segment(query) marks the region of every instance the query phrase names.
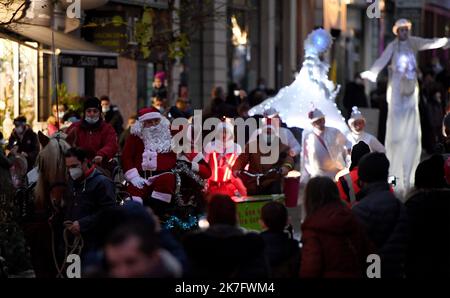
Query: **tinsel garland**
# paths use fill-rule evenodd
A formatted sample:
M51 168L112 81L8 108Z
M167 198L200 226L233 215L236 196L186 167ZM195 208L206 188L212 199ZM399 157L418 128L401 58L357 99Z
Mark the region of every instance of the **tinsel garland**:
M176 187L175 192L178 206L182 207L186 206L195 205L195 202L189 201L188 203L184 203L182 199L182 195L180 191L181 189L181 179L180 175L183 174L187 175L187 176L193 180L203 189L204 189L206 185L205 181L190 168L187 163L183 162L177 162L176 168L172 169L172 173L175 175L176 181Z
M185 231L192 230L192 229L197 227L198 225L198 220L197 216L189 215L187 220L185 221L181 220L180 218L176 216L172 216L168 218L163 225L164 229L170 230L178 227Z

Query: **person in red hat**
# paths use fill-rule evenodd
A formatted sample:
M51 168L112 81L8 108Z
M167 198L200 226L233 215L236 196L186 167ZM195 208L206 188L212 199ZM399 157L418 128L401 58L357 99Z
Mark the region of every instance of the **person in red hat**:
M171 202L175 193L175 176L171 170L176 167L177 158L176 154L172 151L171 142L170 122L153 107L141 109L138 114L138 120L131 128L131 133L126 142L123 150L122 159L122 164L126 179L129 183L127 190L134 200L138 201L153 208L155 213L161 216L165 212L166 208Z

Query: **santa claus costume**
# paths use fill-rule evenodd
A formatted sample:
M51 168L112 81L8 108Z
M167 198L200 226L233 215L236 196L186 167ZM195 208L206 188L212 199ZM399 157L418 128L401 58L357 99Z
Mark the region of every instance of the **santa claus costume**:
M127 191L133 199L151 207L157 215L162 216L167 211L167 207L170 205L175 194L176 182L176 178L172 170L176 166L177 156L172 150L171 145L171 138L170 123L165 117L160 114L158 110L152 107L141 109L138 114L138 121L132 126L130 135L126 141L122 155L122 165L128 185ZM149 120L160 120L159 124L149 127L145 127L144 123Z
M234 128L230 123L222 122L215 128L218 135L215 140L209 143L205 147L205 155L213 173L208 181L208 187L207 194L212 195L219 194L233 196L247 196L247 191L241 179L233 176L232 169L239 155L242 151L241 147L238 144L234 143Z

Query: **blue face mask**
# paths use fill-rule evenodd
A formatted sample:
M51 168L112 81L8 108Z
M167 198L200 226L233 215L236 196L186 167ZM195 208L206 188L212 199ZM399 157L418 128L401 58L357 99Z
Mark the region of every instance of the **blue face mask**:
M88 124L94 124L98 122L99 121L99 117L92 117L94 118L90 117L86 117L85 119Z

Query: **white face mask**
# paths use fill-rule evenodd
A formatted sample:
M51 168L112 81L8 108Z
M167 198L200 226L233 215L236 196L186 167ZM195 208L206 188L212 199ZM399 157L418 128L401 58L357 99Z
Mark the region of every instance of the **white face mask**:
M93 117L95 118L87 117L85 119L88 124L94 124L98 122L99 121L99 117Z
M71 168L69 169L69 173L71 177L73 180L77 180L83 176L83 171L81 167L76 167L78 168Z
M59 112L58 115L59 118L63 118L65 114L64 112Z
M104 113L108 113L106 112L110 111L110 107L108 106L104 106L103 108L102 106L102 112Z

